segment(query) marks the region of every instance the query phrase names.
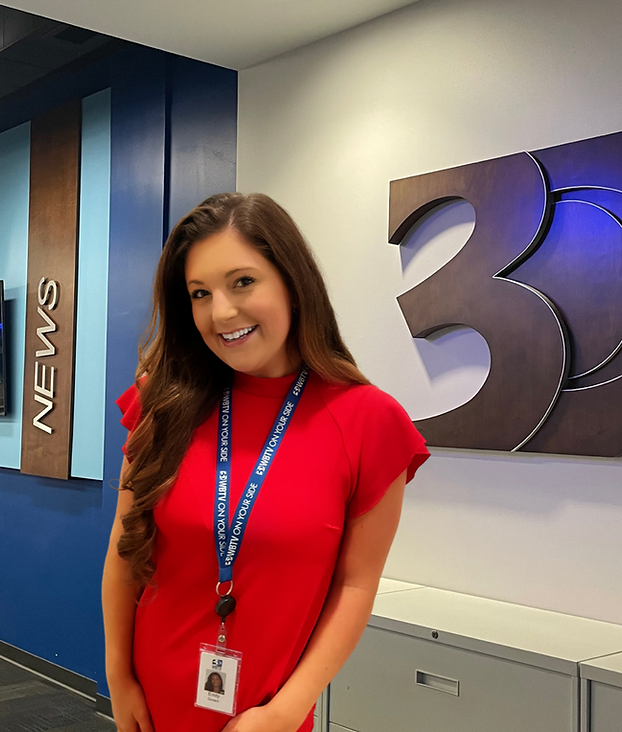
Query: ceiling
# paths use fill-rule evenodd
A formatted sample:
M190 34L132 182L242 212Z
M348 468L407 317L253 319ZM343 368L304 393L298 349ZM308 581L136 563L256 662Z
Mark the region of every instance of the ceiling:
M97 1L87 0L2 0L3 5L94 31L196 59L239 70L388 13L411 4L414 0L219 0L114 0Z
M4 102L10 95L23 93L34 84L41 82L55 72L79 67L91 63L97 59L122 47L125 42L87 30L54 21L48 20L0 5L0 97Z

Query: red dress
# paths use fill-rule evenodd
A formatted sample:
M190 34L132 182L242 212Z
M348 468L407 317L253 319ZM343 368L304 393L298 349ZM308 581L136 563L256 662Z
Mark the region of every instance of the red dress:
M409 481L430 453L404 410L393 398L370 385L331 385L312 373L253 509L233 571L237 609L227 620L229 648L243 652L238 699L238 712L268 702L291 675L304 650L323 607L339 551L345 522L370 510L382 497L389 486L405 469ZM213 529L213 515L218 414L217 410L196 430L180 468L178 479L154 510L158 533L155 554L157 590L146 589L136 612L133 659L157 732L219 732L231 718L195 705L200 643L215 644L220 621L215 611L218 568ZM230 509L232 513L295 376L272 379L237 374L232 394L231 449L232 460ZM116 401L124 413L122 424L132 431L141 418L138 392L133 385ZM314 723L311 713L298 732L310 732Z

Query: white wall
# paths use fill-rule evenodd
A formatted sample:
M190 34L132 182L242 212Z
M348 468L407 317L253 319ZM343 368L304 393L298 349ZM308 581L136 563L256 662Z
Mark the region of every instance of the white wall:
M618 0L421 0L412 7L240 73L238 188L246 192L258 190L272 195L290 211L308 237L323 266L343 332L364 372L417 416L441 398L438 382L424 369L424 354L413 345L394 298L430 273L430 260L438 267L447 259L446 247L434 245L402 271L399 248L387 244L388 183L392 179L621 130L622 6ZM458 451L438 449L407 490L403 519L385 572L389 577L622 623L622 466L621 461ZM473 366L481 383L482 355L473 339L462 358ZM454 384L464 376L465 368L453 368ZM464 237L464 225L453 232Z

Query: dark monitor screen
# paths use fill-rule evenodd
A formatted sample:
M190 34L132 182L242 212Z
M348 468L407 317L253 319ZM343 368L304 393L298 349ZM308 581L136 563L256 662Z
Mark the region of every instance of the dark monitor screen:
M6 323L4 301L4 282L0 279L0 416L4 416L7 412L6 385L6 338L5 329Z

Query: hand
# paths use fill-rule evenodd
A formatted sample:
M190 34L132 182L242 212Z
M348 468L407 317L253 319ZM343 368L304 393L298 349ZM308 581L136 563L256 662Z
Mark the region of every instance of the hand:
M294 720L289 716L285 716L278 712L269 705L258 707L253 707L237 715L229 721L221 732L296 732L304 720Z
M154 732L154 730L142 688L134 676L129 676L110 685L110 689L113 715L117 728L117 732Z

